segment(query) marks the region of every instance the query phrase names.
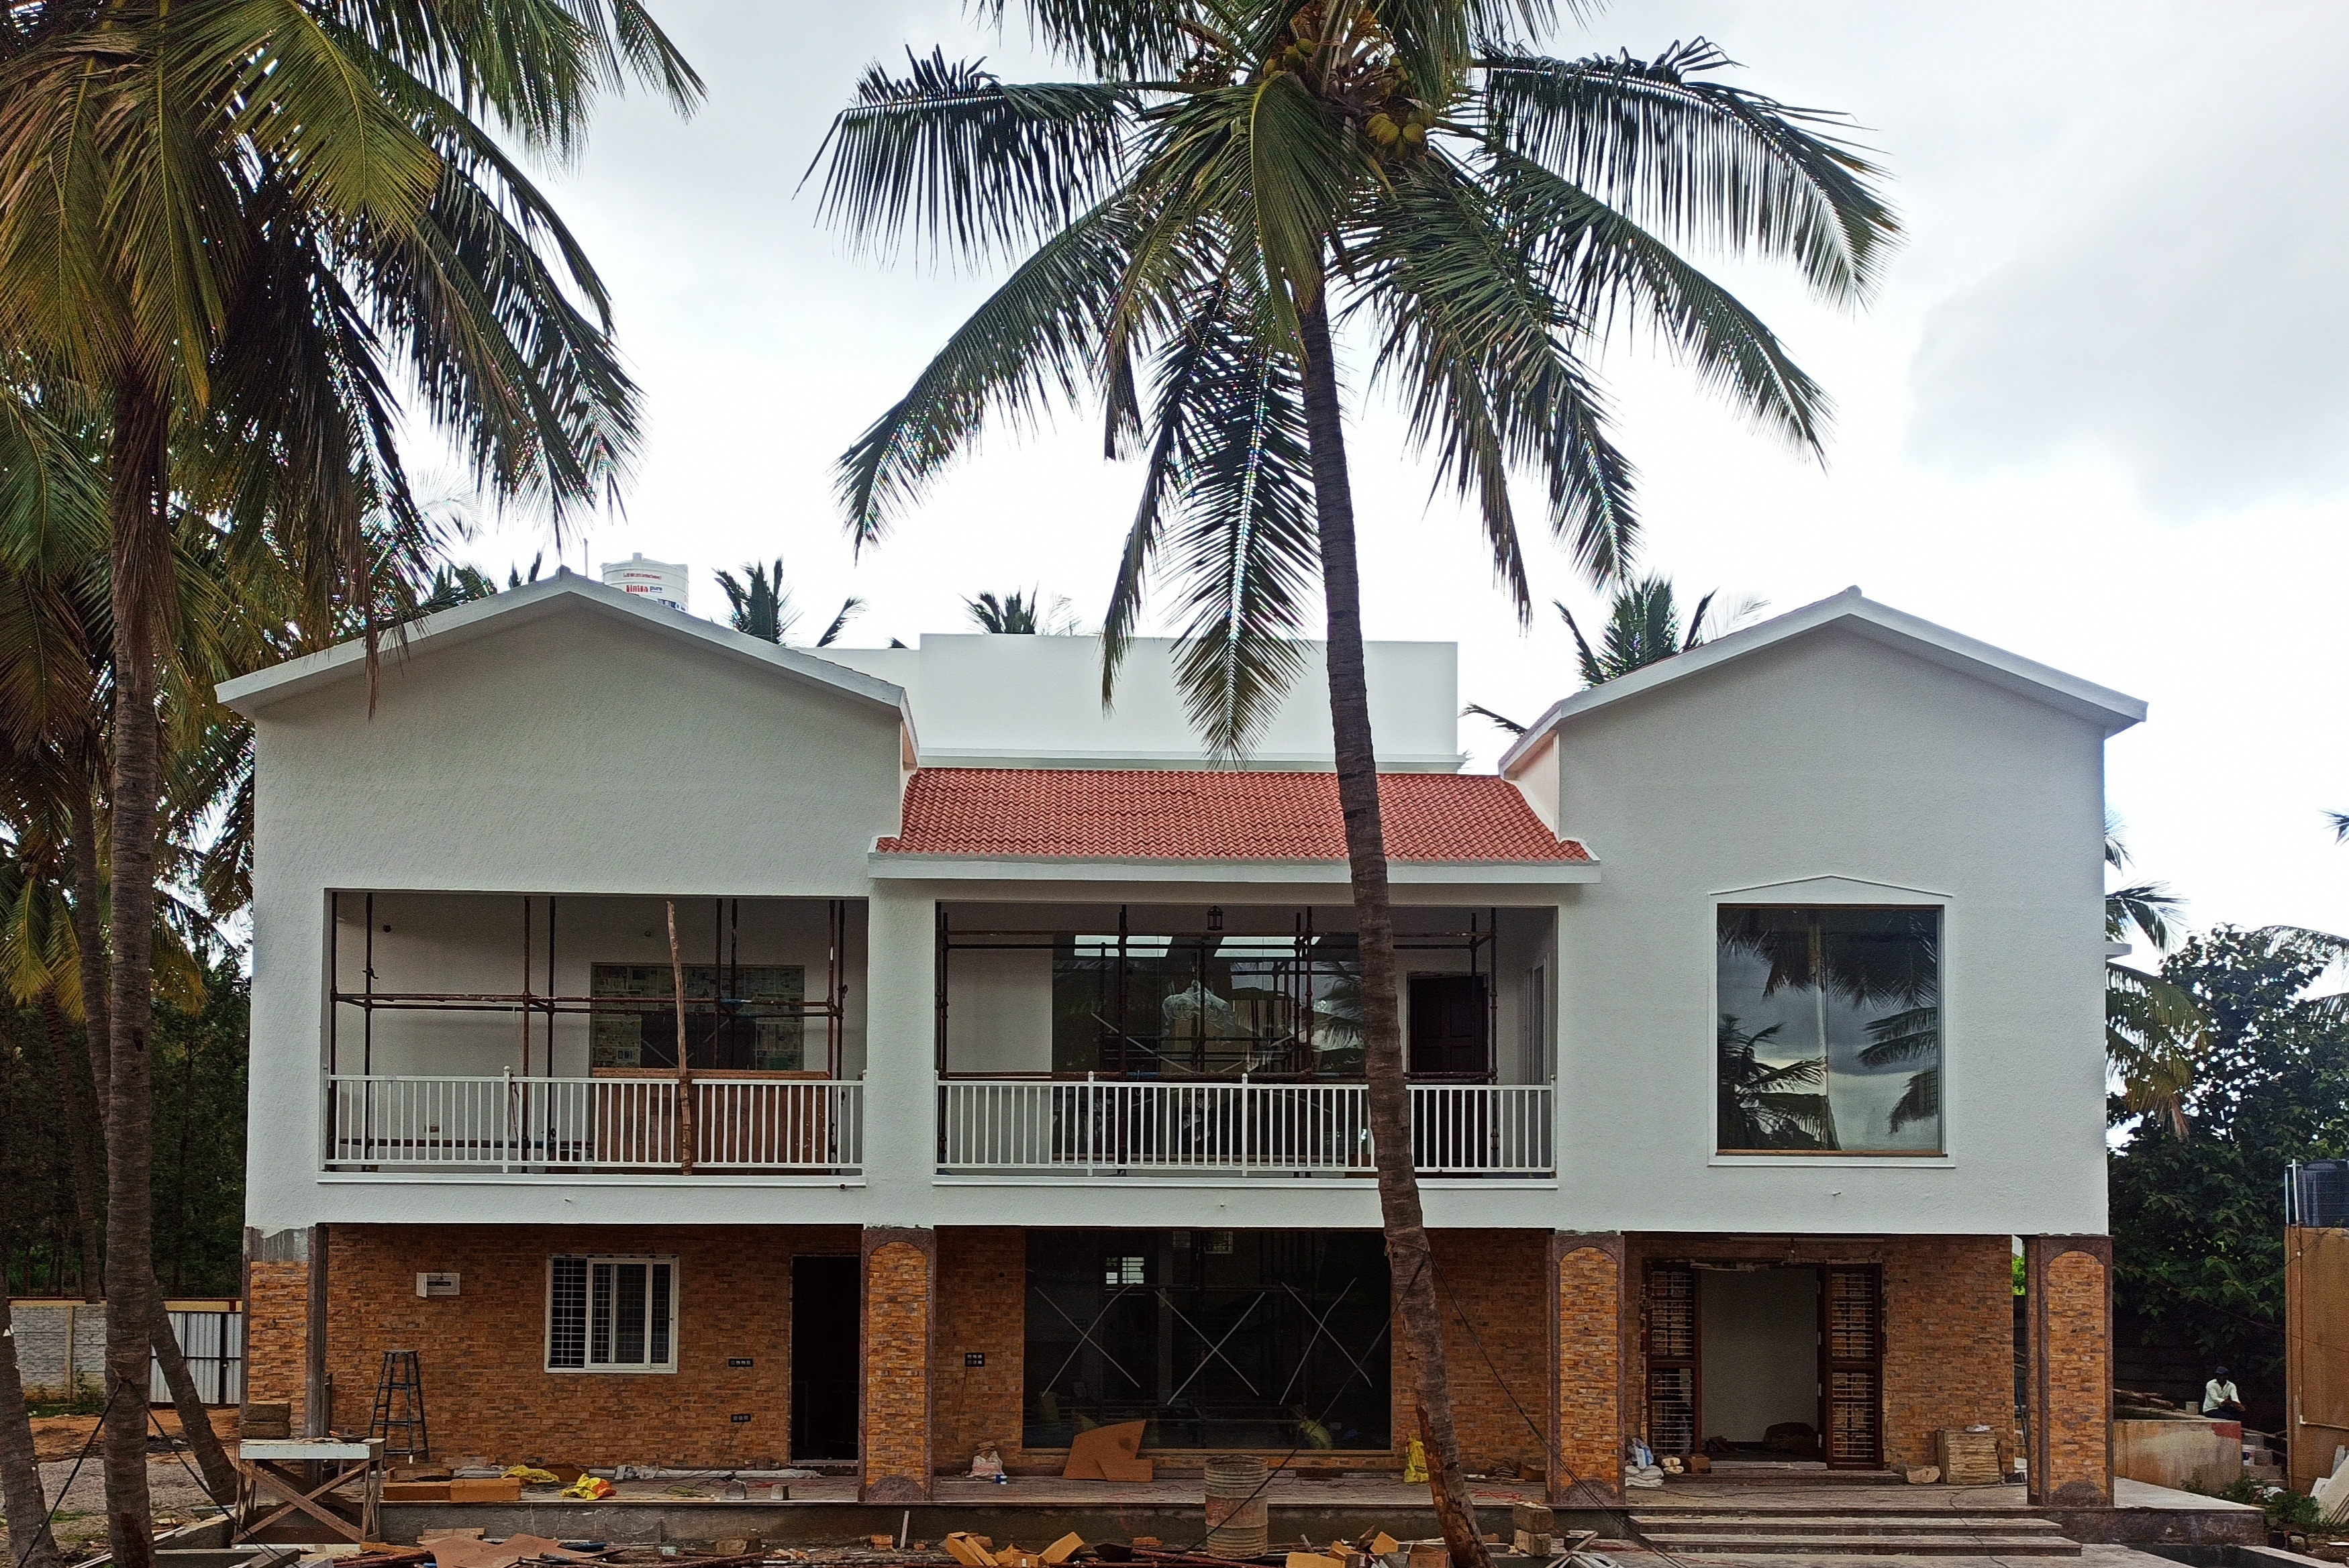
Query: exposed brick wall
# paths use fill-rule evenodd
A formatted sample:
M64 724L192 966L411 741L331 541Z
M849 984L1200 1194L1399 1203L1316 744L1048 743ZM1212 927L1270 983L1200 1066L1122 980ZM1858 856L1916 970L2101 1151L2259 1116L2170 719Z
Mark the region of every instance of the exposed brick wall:
M1024 1231L1008 1228L946 1228L938 1231L937 1327L934 1364L936 1416L932 1453L939 1473L963 1473L980 1442L998 1444L1008 1469L1025 1473L1059 1474L1064 1461L1060 1452L1030 1457L1023 1449L1026 1260ZM984 1356L983 1367L966 1367L968 1354Z
M1437 1273L1436 1290L1454 1420L1464 1466L1474 1472L1541 1460L1547 1446L1538 1428L1547 1411L1549 1372L1545 1284L1548 1233L1525 1230L1439 1230L1430 1232ZM1418 1429L1411 1360L1397 1343L1392 1353L1393 1451L1365 1461L1380 1465L1398 1464Z
M1733 1236L1648 1232L1628 1238L1621 1353L1627 1368L1624 1436L1640 1435L1645 1422L1645 1372L1640 1309L1647 1264L1652 1260L1758 1261L1811 1266L1831 1263L1880 1264L1884 1289L1884 1460L1890 1464L1933 1462L1935 1429L1984 1424L1998 1433L2002 1453L2013 1452L2013 1252L2010 1237L1944 1235L1880 1238Z
M1552 1403L1555 1439L1560 1462L1547 1478L1549 1496L1556 1501L1608 1500L1619 1496L1622 1432L1625 1428L1622 1322L1628 1306L1623 1288L1625 1242L1620 1235L1589 1236L1558 1235L1552 1243L1556 1285L1553 1357L1555 1381Z
M916 1501L928 1499L931 1480L931 1367L935 1308L936 1232L867 1228L864 1238L863 1498L874 1501Z
M304 1431L310 1266L305 1262L254 1262L249 1266L250 1297L246 1333L245 1397L248 1401L291 1402L293 1432Z
M2033 1238L2027 1243L2033 1346L2029 1374L2032 1427L2031 1489L2034 1501L2072 1506L2093 1506L2111 1501L2109 1330L2109 1240L2092 1238Z
M794 1255L854 1253L858 1233L844 1227L459 1226L335 1226L331 1245L327 1346L337 1429L365 1427L385 1349L419 1350L434 1455L444 1460L663 1464L683 1467L743 1466L790 1456L791 1261ZM543 1369L547 1258L555 1253L675 1255L678 1261L678 1372L664 1374L552 1372ZM298 1430L306 1284L305 1265L254 1263L254 1398L295 1399ZM414 1276L424 1271L457 1271L460 1296L419 1299ZM729 1358L748 1357L750 1368L729 1367Z

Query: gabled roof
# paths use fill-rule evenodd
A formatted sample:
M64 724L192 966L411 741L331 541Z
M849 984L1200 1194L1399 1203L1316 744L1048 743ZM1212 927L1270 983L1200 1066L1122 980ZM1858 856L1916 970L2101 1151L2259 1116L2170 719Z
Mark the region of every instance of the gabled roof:
M1872 601L1854 586L1838 594L1717 638L1692 650L1574 694L1554 705L1507 748L1499 763L1505 776L1563 726L1596 710L1630 700L1753 654L1834 626L2041 702L2101 727L2108 735L2145 720L2146 703Z
M910 730L912 717L900 687L794 649L782 647L581 577L565 569L548 578L427 616L407 628L404 648L388 635L383 642L383 660L393 666L404 656L451 647L563 613L587 613L612 618L664 637L753 665L780 676L878 705L896 713ZM220 701L250 717L282 700L365 674L365 644L355 640L223 683L217 689Z
M875 855L1026 859L1340 862L1347 857L1336 776L1328 772L924 768L912 777L905 798L902 831L876 842ZM1381 774L1380 787L1387 848L1392 861L1461 863L1593 865L1593 858L1580 841L1560 840L1536 816L1516 787L1494 775Z

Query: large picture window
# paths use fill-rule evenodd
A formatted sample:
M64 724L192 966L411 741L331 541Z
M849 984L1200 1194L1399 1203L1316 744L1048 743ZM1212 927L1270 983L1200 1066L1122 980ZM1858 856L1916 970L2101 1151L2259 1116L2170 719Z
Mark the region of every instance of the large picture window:
M664 1372L676 1370L676 1264L674 1259L556 1255L550 1260L546 1364L549 1370Z
M1724 1152L1805 1150L1894 1153L1939 1152L1941 1149L1940 913L1937 907L1844 907L1723 906L1719 910L1717 952L1717 1147Z

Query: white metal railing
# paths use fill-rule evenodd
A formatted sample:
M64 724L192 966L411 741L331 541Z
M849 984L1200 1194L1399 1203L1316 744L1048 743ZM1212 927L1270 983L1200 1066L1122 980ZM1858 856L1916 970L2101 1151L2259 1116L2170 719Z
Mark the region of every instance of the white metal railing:
M674 1079L657 1078L527 1078L510 1070L499 1077L330 1076L328 1081L326 1169L484 1171L681 1171L679 1099ZM691 1079L695 1171L860 1171L862 1168L862 1083L808 1079L751 1078L698 1074Z
M1018 1172L1078 1176L1142 1174L1234 1176L1361 1173L1373 1169L1366 1085L1253 1081L1021 1080L949 1079L940 1085L939 1169L950 1172ZM1553 1171L1553 1087L1546 1085L1413 1084L1410 1091L1417 1170L1429 1174L1547 1175Z

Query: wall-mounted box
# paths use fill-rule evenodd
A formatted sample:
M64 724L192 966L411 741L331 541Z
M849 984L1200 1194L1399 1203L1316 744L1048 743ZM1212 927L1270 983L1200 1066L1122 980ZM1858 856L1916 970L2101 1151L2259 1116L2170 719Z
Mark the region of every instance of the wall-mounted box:
M460 1274L455 1272L422 1272L416 1275L416 1295L420 1298L441 1297L455 1297L460 1295Z

